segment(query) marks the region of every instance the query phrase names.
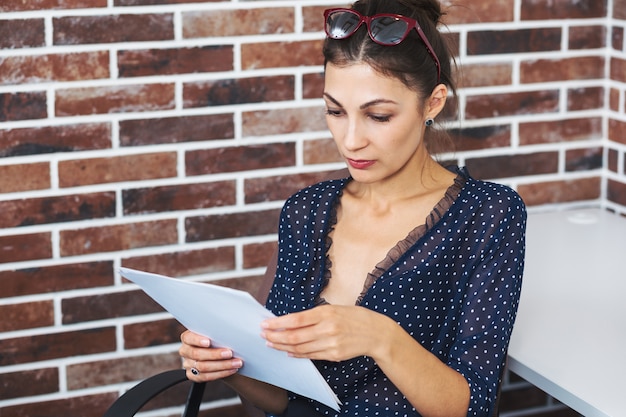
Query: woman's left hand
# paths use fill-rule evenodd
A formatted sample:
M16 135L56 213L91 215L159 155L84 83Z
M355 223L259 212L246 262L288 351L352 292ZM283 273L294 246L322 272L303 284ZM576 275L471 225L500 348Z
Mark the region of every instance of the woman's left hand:
M385 316L362 307L354 306L323 305L312 309L265 320L262 324L262 336L266 339L268 346L287 352L290 356L321 360L340 361L364 355L375 357L375 352L380 351L381 345L381 335L385 335L384 339L389 340L391 326L398 327L396 323Z

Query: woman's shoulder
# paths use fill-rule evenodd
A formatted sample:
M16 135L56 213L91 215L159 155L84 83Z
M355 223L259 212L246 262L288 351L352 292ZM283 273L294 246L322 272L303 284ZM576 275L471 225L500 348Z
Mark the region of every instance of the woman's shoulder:
M512 211L526 212L525 204L522 198L514 189L507 185L500 183L477 179L473 178L466 168L460 168L459 172L466 178L466 182L459 197L461 201L472 206L478 206L484 209L491 209L500 210L506 207L508 211Z
M318 206L322 204L328 204L341 194L345 185L349 181L350 177L344 177L346 178L329 179L304 187L293 194L286 200L285 207L290 207L294 206L305 207Z

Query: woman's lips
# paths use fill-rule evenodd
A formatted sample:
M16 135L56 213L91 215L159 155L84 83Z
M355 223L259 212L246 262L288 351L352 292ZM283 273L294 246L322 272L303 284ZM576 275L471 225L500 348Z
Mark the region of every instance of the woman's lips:
M353 168L358 169L365 169L373 165L376 162L373 160L359 160L349 159L348 157L347 161L349 165Z

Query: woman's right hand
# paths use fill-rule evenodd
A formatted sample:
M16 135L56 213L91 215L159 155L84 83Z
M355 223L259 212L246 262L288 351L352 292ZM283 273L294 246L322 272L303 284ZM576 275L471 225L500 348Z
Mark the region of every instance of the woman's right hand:
M234 358L232 350L225 348L211 347L211 340L205 337L187 330L181 334L181 340L182 344L179 349L179 353L183 360L183 367L187 372L187 378L195 382L203 382L221 379L235 374L243 365L243 361L239 358ZM192 369L196 369L197 373L192 372Z

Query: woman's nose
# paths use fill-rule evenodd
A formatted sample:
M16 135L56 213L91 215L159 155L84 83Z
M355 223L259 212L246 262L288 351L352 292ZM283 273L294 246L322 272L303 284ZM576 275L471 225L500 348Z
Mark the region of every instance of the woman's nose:
M367 145L367 137L363 128L362 124L357 121L350 121L345 132L343 140L343 144L346 150L354 151L362 148Z

